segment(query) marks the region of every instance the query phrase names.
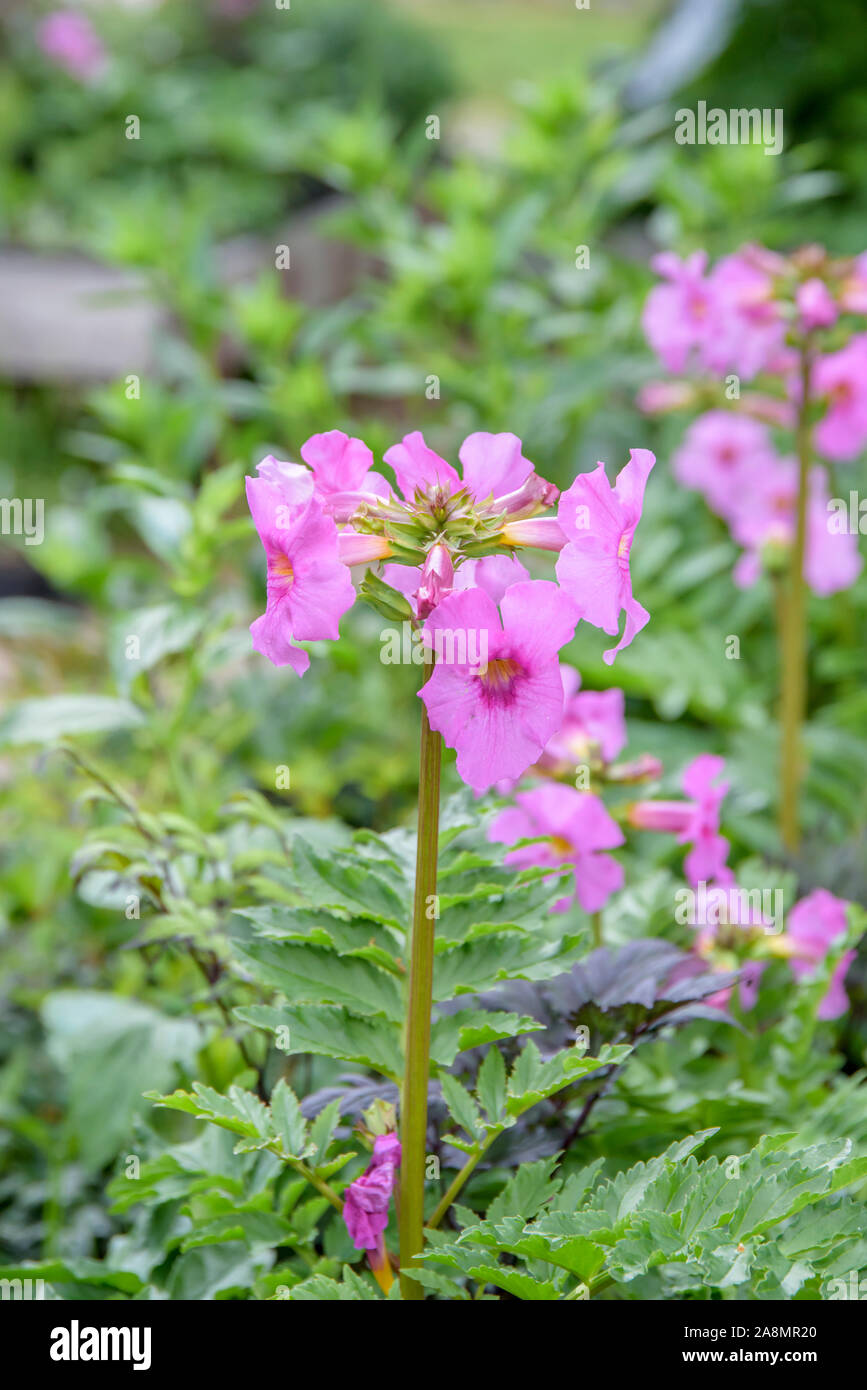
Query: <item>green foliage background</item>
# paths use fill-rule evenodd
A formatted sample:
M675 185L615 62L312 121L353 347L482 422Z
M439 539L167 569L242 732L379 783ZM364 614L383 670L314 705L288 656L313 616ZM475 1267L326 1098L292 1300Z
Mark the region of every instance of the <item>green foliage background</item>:
M562 64L566 17L539 24L537 57L526 57L523 6L498 7L497 65L521 79L513 88L467 54L466 33L492 22L488 8L439 6L434 36L392 8L334 0L235 17L167 0L158 10L99 13L113 65L105 84L84 89L50 68L33 45L33 14L14 6L3 37L15 62L0 77L2 240L44 252L83 252L134 272L168 314L140 399L127 400L123 382L0 384L0 494L45 497L46 543L12 550L0 573L2 1036L0 1047L0 1202L6 1270L40 1268L57 1296L377 1298L339 1219L297 1163L342 1186L364 1166L344 1097L311 1114L306 1097L391 1081L399 1068L401 946L411 877L417 710L413 671L379 662L380 620L358 604L300 682L251 653L247 628L264 601L260 549L243 506L243 477L266 452L293 459L309 434L331 427L362 435L377 454L410 428L449 457L472 429L515 431L542 473L562 486L601 457L616 469L639 443L659 455L632 561L635 588L654 620L613 671L628 696L629 753L661 756L670 794L686 761L707 748L724 754L732 784L724 823L741 881L784 886L789 904L818 884L867 905L864 850L867 815L867 581L811 608L811 699L803 855L786 863L774 827L776 651L769 592L732 587L734 548L721 527L667 470L685 420L641 418L634 395L656 372L638 327L653 249L727 251L752 238L786 250L815 235L839 252L858 252L864 129L857 103L835 100L824 140L817 134L816 51L786 71L783 98L768 64L750 104L786 104L789 138L779 160L750 147L685 150L671 139L673 106L724 86L761 8L750 6L710 71L661 105L634 110L622 94L657 12L639 6L621 29L581 12L580 62ZM480 1006L477 994L512 981L536 986L588 956L591 930L580 909L553 918L538 880L514 882L483 840L491 803L456 799L443 872L451 896L440 934L443 1012L435 1024L442 1184L478 1148L479 1167L431 1248L424 1278L431 1297L592 1297L813 1298L865 1259L858 1195L866 1154L864 969L849 972L850 1014L831 1026L815 1021L822 981L795 989L783 964L769 967L758 1016L727 1025L696 1011L676 1023L622 1004L593 1010L592 1056L542 1052L534 1010ZM649 938L686 950L690 933L672 920L679 852L647 835L623 851L628 885L604 913L604 939L614 954ZM276 271L273 251L300 210L317 213L315 239L352 262L351 283L328 303L305 303L303 270ZM257 239L261 271L226 285L218 248L237 235ZM608 684L599 632L586 628L567 653L590 689ZM843 50L831 20L814 40L832 76ZM140 143L118 134L130 110L142 118ZM440 114L442 141L424 138L429 114ZM865 487L863 460L838 485ZM590 247L590 270L575 270L576 246ZM741 659L724 658L730 633L740 636ZM141 660L126 660L128 635L140 637Z

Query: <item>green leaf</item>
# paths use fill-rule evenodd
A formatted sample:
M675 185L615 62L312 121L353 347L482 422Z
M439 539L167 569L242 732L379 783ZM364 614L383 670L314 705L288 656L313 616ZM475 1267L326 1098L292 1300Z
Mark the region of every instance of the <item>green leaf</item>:
M170 1018L144 1003L98 991L70 990L47 995L41 1004L49 1054L66 1079L69 1098L68 1122L77 1141L80 1159L89 1170L103 1166L128 1139L133 1115L144 1110L143 1093L149 1088L161 1089L174 1081L178 1064L191 1071L202 1039L198 1024L188 1019Z
M0 720L0 746L32 743L47 744L65 736L90 733L107 733L140 727L145 721L142 711L127 700L98 695L57 695L24 700L11 707Z
M339 955L332 951L313 946L271 942L257 938L245 923L231 934L233 947L262 983L283 993L290 1003L338 1004L350 1007L354 1013L383 1014L397 1024L402 1023L403 1007L400 988L394 977L367 961Z
M431 1057L437 1063L446 1067L451 1066L458 1053L484 1044L534 1031L544 1030L544 1025L532 1017L491 1010L464 1010L453 1014L445 1015L433 1022L431 1038Z
M280 1140L284 1153L291 1156L300 1157L304 1155L306 1146L307 1127L301 1112L299 1103L294 1093L282 1077L273 1089L270 1100L270 1107L274 1128Z
M491 1046L488 1050L477 1075L476 1094L491 1124L499 1123L504 1111L506 1096L506 1073L505 1064L498 1048Z
M286 1030L285 1041L278 1043L282 1051L289 1055L309 1053L324 1055L369 1066L392 1080L397 1081L402 1071L399 1030L382 1019L360 1018L339 1007L327 1006L303 1006L299 1008L254 1005L235 1009L236 1016L242 1020L271 1031Z
M473 1140L477 1140L481 1127L481 1117L473 1097L457 1079L449 1073L443 1072L440 1076L443 1098L452 1116Z
M338 1097L323 1108L310 1126L310 1144L312 1151L312 1162L315 1167L324 1162L331 1142L334 1130L339 1120L341 1111L341 1098Z

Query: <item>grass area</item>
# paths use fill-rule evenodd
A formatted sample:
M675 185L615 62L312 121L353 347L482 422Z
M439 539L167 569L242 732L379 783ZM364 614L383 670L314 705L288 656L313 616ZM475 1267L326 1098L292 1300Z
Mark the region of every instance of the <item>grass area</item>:
M450 53L459 78L469 96L493 99L505 97L514 84L523 80L566 77L608 49L634 48L639 44L662 7L662 0L590 0L591 9L577 10L573 0L434 0L389 0L392 4L414 17L418 22L438 34Z

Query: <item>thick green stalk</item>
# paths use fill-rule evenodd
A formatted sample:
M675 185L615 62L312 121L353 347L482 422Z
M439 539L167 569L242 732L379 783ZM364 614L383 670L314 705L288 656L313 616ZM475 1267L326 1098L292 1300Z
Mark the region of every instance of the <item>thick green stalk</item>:
M781 693L780 833L785 847L792 852L797 850L800 836L799 795L803 771L802 728L806 713L807 681L806 590L804 576L807 507L810 461L810 389L811 359L809 347L804 346L801 357L801 396L796 435L799 475L795 541L791 551L781 635L782 662Z
M441 749L441 737L432 731L423 707L421 729L417 853L409 968L405 1038L405 1068L401 1097L400 1130L402 1147L399 1212L400 1278L402 1299L417 1300L423 1298L423 1288L407 1274L423 1243L425 1156L435 929Z

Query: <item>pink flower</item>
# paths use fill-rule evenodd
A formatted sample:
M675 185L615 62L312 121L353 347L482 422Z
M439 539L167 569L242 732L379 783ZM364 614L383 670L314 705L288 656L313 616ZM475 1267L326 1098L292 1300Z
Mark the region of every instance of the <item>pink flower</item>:
M762 554L770 547L789 549L795 538L798 478L797 461L791 458L777 459L769 457L761 470L751 474L738 495L730 520L733 538L747 549L735 565L734 578L739 587L748 587L757 581L762 569ZM863 568L856 535L831 528L828 507L827 475L824 469L815 466L810 473L807 507L807 528L804 570L806 581L817 595L825 597L851 586Z
M520 840L545 836L540 842L510 851L504 861L521 868L532 866L557 867L570 862L574 865L575 894L557 901L554 910L563 911L577 898L584 911L591 913L602 909L611 895L623 886L623 867L602 851L623 845L623 833L596 795L554 783L548 783L516 796L516 804L498 815L489 828L488 839L510 845Z
M751 379L760 371L770 368L783 349L785 338L785 321L780 303L776 301L772 269L777 262L768 263L759 248L746 247L742 251L721 259L709 274L707 285L710 305L707 316L707 330L701 346L701 359L704 366L717 375L732 370L744 379Z
M724 760L716 755L702 754L692 761L684 771L681 784L685 793L693 801L693 817L681 836L681 842L691 842L693 847L684 860L685 875L692 883L718 881L725 884L731 881L732 875L726 864L730 843L719 834L720 806L731 785L726 781L717 781L724 769Z
M612 663L618 651L628 645L649 620L649 613L633 598L629 562L630 547L641 514L646 480L656 460L649 450L633 449L629 461L620 472L612 490L601 461L594 471L579 475L560 499L558 521L567 539L556 563L557 578L564 590L571 595L578 607L578 616L611 635L617 635L621 608L626 614L623 636L616 646L602 654L607 665Z
M824 469L815 466L810 472L807 512L807 531L804 570L806 581L817 595L825 597L853 586L863 567L863 560L859 552L857 536L848 531L833 531L829 525L827 476Z
M448 498L460 489L461 481L455 469L426 445L421 431L415 431L406 435L401 442L389 448L383 455L384 459L394 470L398 486L405 499L411 501L417 491L426 494L438 489Z
M79 81L89 83L97 78L105 66L106 50L87 17L72 10L60 10L50 14L43 19L37 29L37 40L40 48L46 57Z
M250 626L254 647L276 665L290 664L300 676L309 666L309 655L292 642L337 638L339 617L353 604L355 594L348 570L339 557L337 528L315 497L300 505L288 504L283 493L264 478L246 478L247 501L267 557L267 611Z
M732 872L727 866L729 843L719 832L720 806L729 788L728 781L717 782L724 768L724 760L717 755L701 754L684 769L681 785L689 801L654 800L634 803L628 810L629 823L639 829L676 834L680 843L690 843L693 847L685 857L684 869L687 879L695 885L714 882L727 886L733 882Z
M348 436L337 429L312 436L301 447L301 456L312 471L317 495L324 501L336 498L343 494L367 493L380 497L389 497L390 489L385 479L371 468L374 462L371 450L361 439Z
M485 514L530 515L557 500L558 489L535 474L533 464L523 456L521 441L511 433L476 432L465 439L458 452L464 475L462 479L454 467L427 446L420 430L405 435L403 440L386 451L383 459L394 468L399 489L409 503L418 494L445 502L464 489Z
M424 640L440 657L418 696L424 701L431 725L457 753L457 770L464 781L476 791L484 791L501 779L516 778L535 762L559 726L563 709L563 694L557 652L573 636L576 619L575 606L555 584L543 580L513 584L503 595L499 610L488 594L477 588L451 594L434 611L425 623Z
M523 457L521 440L511 433L494 434L480 431L472 434L465 439L459 450L464 482L476 502L482 502L489 498L497 498L518 491L534 471L533 463Z
M831 326L836 322L839 312L838 308L828 288L820 278L813 277L800 285L796 293L796 303L802 327L808 330Z
M828 398L828 411L815 429L815 443L820 452L831 460L850 461L860 453L867 441L867 334L857 334L840 350L818 358L813 372L812 389L816 396Z
M401 1160L401 1145L397 1135L390 1133L376 1137L371 1161L364 1173L347 1187L343 1195L343 1216L347 1229L355 1247L366 1251L376 1272L386 1258L384 1248L384 1232L388 1222L388 1212L397 1169Z
M695 388L687 382L650 381L640 388L636 398L636 404L643 413L651 415L662 414L686 408L693 404L696 396Z
M710 295L704 275L708 257L704 251L696 251L683 262L673 253L666 252L653 257L651 267L668 281L651 289L644 307L642 322L645 334L651 347L669 371L678 374L684 371L692 354L704 340L711 303Z
M516 558L503 555L492 555L481 559L464 561L454 573L452 592L458 592L473 588L479 588L489 595L495 604L499 603L507 589L513 584L530 579L529 572ZM384 567L382 577L390 585L401 593L409 600L414 614L418 617L418 593L422 578L422 568L398 564L389 564Z
M863 314L867 314L867 253L863 253L854 259L841 287L841 305L847 312Z
M758 421L723 410L713 410L697 418L688 429L681 447L673 457L672 466L675 477L685 486L702 492L712 510L728 519L737 508L744 493L761 471L773 464L775 456L767 429Z
M566 770L582 762L591 754L598 755L604 763L611 763L623 749L627 738L624 715L624 693L615 687L604 691L579 691L581 679L575 668L563 665L561 671L565 702L564 713L560 729L546 745L540 760L540 767L553 771Z
M797 954L790 959L790 967L798 980L810 978L833 945L847 930L846 912L848 903L824 889L817 889L797 903L790 913L787 928L787 936L797 945ZM818 1010L818 1017L824 1020L837 1018L849 1008L849 1001L844 988L845 976L856 954L854 950L846 951L834 969L829 989Z

